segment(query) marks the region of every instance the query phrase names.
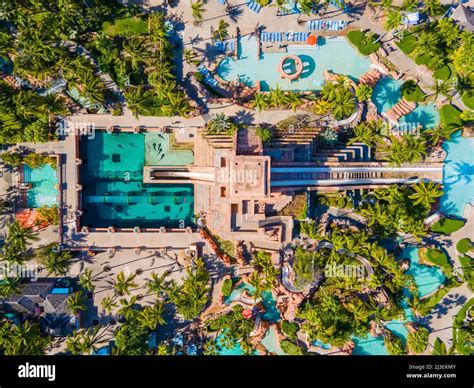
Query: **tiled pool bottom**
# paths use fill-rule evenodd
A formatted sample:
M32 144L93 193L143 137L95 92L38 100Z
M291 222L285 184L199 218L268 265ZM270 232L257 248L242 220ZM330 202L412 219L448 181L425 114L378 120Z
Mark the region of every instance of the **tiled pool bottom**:
M149 132L145 134L145 165L152 165L175 166L189 165L194 162L194 153L190 150L172 150L170 144L172 134L164 133Z
M329 70L339 74L346 74L356 79L369 70L370 62L368 58L358 54L356 50L343 38L320 39L317 46L303 46L289 45L286 53L262 53L260 59L257 56L257 39L252 36L242 36L238 43L238 60L227 57L220 62L216 70L220 77L229 82L237 79L250 86L254 86L256 81L260 81L262 91L268 91L278 86L284 90L304 91L309 90L320 90L324 81L324 71ZM296 55L303 61L303 72L300 78L291 82L287 80L282 79L277 69L279 65L281 58L288 54ZM280 44L275 41L275 45Z
M373 91L372 99L379 113L388 111L390 109L401 100L401 90L402 82L389 77L383 77L376 85ZM420 124L425 128L435 128L439 123L439 114L435 105L431 104L422 105L418 104L414 111L407 115L402 117L399 122L402 127L405 123L408 129L418 126Z
M143 184L143 172L145 148L145 134L121 133L108 134L99 131L93 139L83 139L80 143L80 149L81 157L84 161L80 173L81 182L83 186L82 201L84 212L81 223L94 227L104 227L113 226L125 228L131 228L137 226L149 228L192 226L194 211L194 194L192 185L175 185Z
M58 205L58 197L59 193L58 188L58 176L55 168L48 164L46 164L38 168L33 169L26 165L24 165L23 173L24 175L24 182L32 184L32 188L27 190L26 199L26 208L38 208L44 206L50 207L54 205Z

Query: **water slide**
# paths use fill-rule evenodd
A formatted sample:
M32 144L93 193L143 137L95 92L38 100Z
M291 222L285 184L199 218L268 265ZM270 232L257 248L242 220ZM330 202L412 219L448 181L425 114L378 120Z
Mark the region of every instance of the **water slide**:
M417 176L421 173L440 173L440 178L431 180L442 183L442 167L419 166L405 167L384 167L380 166L362 167L341 167L321 166L319 167L275 167L271 169L272 177L271 187L318 186L366 185L407 183L413 184L417 183L421 180ZM304 178L278 177L279 173L284 174L295 174L302 173L306 174L321 173L340 173L344 174L344 179L318 179ZM415 177L405 178L391 178L351 177L351 174L365 174L379 173L388 173L392 174L397 173L413 173Z

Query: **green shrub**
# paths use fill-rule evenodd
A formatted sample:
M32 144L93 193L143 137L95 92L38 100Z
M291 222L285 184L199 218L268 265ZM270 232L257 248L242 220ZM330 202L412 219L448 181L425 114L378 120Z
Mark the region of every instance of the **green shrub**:
M468 238L464 238L460 240L459 240L456 245L456 248L458 252L464 254L468 252L471 248L472 246L471 240Z
M450 234L460 229L465 225L465 221L463 220L448 218L442 218L442 219L438 221L434 224L432 225L431 230L432 232L442 234Z
M223 282L222 289L222 293L224 297L226 297L230 295L232 291L232 280L230 279L225 279Z
M283 350L285 354L290 355L303 355L303 350L298 346L294 343L288 340L282 340L280 344L281 349Z
M299 329L299 325L295 322L292 322L285 320L282 323L281 328L283 332L284 333L292 340L296 340L297 336L297 333Z
M355 31L350 31L347 35L348 40L355 46L356 46L360 53L367 56L377 51L380 47L380 42L372 43L377 40L379 36L375 34L367 34L363 32L358 30L353 30Z

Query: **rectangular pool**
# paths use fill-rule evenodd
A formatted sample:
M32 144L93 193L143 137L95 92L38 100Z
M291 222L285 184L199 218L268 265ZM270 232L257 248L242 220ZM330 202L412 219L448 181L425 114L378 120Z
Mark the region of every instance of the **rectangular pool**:
M137 226L145 228L174 227L184 227L193 225L194 210L194 190L193 185L187 185L143 184L143 169L145 161L145 134L123 133L108 134L104 132L97 132L94 139L82 138L80 142L80 154L83 161L80 171L80 181L83 186L82 199L82 206L84 213L81 224L94 228L102 228L112 226L120 228L132 228ZM183 165L187 163L190 159L184 158Z
M23 182L31 184L31 188L27 190L26 197L26 208L38 208L44 206L50 207L54 205L58 205L58 197L59 193L58 188L58 176L55 168L48 164L43 165L43 166L33 169L27 165L24 165L23 172Z

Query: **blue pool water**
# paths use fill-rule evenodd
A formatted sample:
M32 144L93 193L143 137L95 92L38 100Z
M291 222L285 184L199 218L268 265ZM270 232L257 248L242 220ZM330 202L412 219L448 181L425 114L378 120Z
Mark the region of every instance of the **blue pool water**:
M262 291L262 303L265 309L265 313L264 313L261 318L272 323L279 321L281 318L279 311L276 306L276 302L272 295L271 291ZM255 288L248 283L241 283L236 287L234 288L229 296L224 299L224 303L229 304L235 300L241 295L244 290L248 291L251 295L255 292Z
M83 185L82 202L85 213L83 217L83 224L95 227L105 227L112 226L132 228L136 226L157 228L162 226L173 227L191 226L194 212L194 192L192 185L180 184L171 185L159 184L143 184L143 169L145 161L145 134L119 133L108 134L104 132L96 132L94 139L81 140L80 145L81 158L85 161L81 166L80 177Z
M317 46L302 46L292 45L288 46L287 53L263 53L257 59L257 39L252 36L240 37L238 44L238 59L227 57L220 62L217 68L217 72L221 78L230 82L238 78L242 82L250 86L254 86L256 81L261 81L261 90L266 91L279 85L281 89L298 91L313 90L320 90L324 81L324 70L331 70L336 73L349 75L354 78L358 78L370 68L370 62L368 58L360 55L344 38L338 38L325 40L321 38ZM303 72L300 78L292 82L281 79L280 75L277 70L281 58L288 54L298 55L304 64Z
M389 77L383 77L376 85L373 91L372 99L377 108L378 113L386 112L401 100L401 88L402 82ZM425 128L431 128L436 127L439 123L439 114L434 104L428 104L424 105L418 104L414 111L407 115L402 117L399 122L401 126L407 125L407 130L420 124Z
M264 338L261 342L262 345L271 353L278 355L285 355L285 353L281 348L279 344L277 335L275 327L271 327L267 332L266 336Z
M444 162L443 179L443 195L440 200L441 211L445 214L455 215L461 217L463 216L464 208L468 203L474 202L474 138L463 138L460 131L452 135L450 141L444 142L442 147L447 152L447 156Z
M24 164L24 181L27 183L31 183L32 188L27 191L26 206L29 208L36 208L44 206L50 207L54 205L58 205L58 197L59 193L58 188L58 177L55 168L48 164L46 164L38 168L32 169L28 166Z
M354 355L388 355L388 352L384 344L384 340L382 336L374 337L369 334L365 338L357 337L353 337L352 339L356 345L352 353Z
M410 268L407 272L407 274L412 275L419 290L420 297L423 297L431 293L439 288L443 284L445 277L443 273L439 267L434 267L418 264L419 259L418 256L418 249L415 247L408 246L404 248L399 257L402 258L409 258L411 262Z

